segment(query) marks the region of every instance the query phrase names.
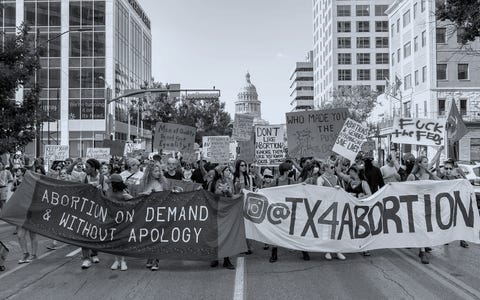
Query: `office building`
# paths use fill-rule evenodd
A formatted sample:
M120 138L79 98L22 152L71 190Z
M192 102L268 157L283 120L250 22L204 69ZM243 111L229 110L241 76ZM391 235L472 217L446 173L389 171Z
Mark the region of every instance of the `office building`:
M306 60L302 62L296 62L294 71L290 77L291 85L290 84L291 93L290 95L291 101L290 105L292 105L293 110L301 110L312 109L314 108L313 85L313 51L309 51L306 57Z

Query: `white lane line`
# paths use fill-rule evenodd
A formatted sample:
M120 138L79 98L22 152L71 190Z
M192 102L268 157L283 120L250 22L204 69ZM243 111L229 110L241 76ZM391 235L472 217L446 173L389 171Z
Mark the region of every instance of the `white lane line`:
M66 257L72 257L78 254L81 250L81 248L77 248L77 249L67 254Z
M243 257L239 257L237 258L236 267L235 282L233 300L244 300L245 298L245 283L244 279L245 269L245 258Z
M473 288L446 272L435 266L431 263L427 265L422 264L419 259L415 259L415 256L412 257L412 255L403 253L403 252L397 249L390 249L398 255L404 258L404 260L416 268L428 274L432 278L433 278L439 282L444 284L463 299L472 298L472 295L480 299L480 291ZM412 258L414 259L408 259L408 257Z
M20 264L16 267L0 275L0 281L1 283L1 279L25 267L26 267L32 263L34 263L32 262L30 263L28 263ZM42 259L50 255L56 251L49 251L45 253L37 258L38 259ZM66 244L57 248L57 250L59 250L67 246L67 244Z

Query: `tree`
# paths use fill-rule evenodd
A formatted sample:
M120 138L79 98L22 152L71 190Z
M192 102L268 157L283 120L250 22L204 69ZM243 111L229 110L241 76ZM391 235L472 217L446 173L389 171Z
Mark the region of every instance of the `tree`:
M457 30L457 33L463 45L473 40L480 35L480 1L476 0L448 0L446 1L436 1L436 14L437 20L443 21L448 20L452 22L461 30Z
M361 123L365 122L370 115L370 114L377 103L377 92L371 91L370 89L364 88L360 86L354 86L354 87L345 89L343 88L338 89L334 89L332 93L332 101L325 103L322 107L322 109L342 108L348 108L349 112L351 118Z
M18 147L22 147L34 140L36 134L35 130L46 117L41 112L39 104L39 97L40 89L35 84L30 84L35 78L36 71L40 69L39 57L37 49L33 46L34 38L29 32L29 26L22 25L18 29L18 31L14 38L5 36L5 42L1 45L0 60L0 105L1 109L0 130L0 154L15 151ZM21 87L27 85L33 86L29 89L25 89L23 101L19 102L14 101L16 91ZM6 33L0 31L0 38Z

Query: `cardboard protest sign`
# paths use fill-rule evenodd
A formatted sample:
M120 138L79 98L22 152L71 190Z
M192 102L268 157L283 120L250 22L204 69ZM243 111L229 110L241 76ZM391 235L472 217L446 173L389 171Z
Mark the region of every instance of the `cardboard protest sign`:
M254 131L253 129L249 140L247 141L239 141L237 144L237 151L238 151L237 155L237 159L242 160L243 160L248 163L253 163L255 159L255 144L254 140L255 138Z
M45 161L48 167L50 167L53 162L56 161L65 161L69 156L69 146L67 145L45 145L44 152Z
M365 141L368 135L368 128L360 123L348 118L345 122L343 127L339 133L332 150L336 153L354 162L354 160L360 150L362 145Z
M122 156L124 155L125 145L126 144L125 141L119 140L103 140L103 143L102 147L105 148L110 148L110 154L113 156Z
M237 141L247 141L249 140L252 133L252 129L254 118L254 116L246 114L235 114L235 121L234 119L232 138Z
M338 134L348 117L348 112L347 108L325 110L293 112L286 114L287 126L288 146L289 156L298 158L303 157L315 156L324 158L330 155Z
M255 160L259 166L277 166L284 161L285 157L285 146L286 140L285 129L283 125L270 125L266 126L255 126Z
M203 146L202 146L205 159L213 163L228 163L230 160L230 136L203 136L202 142Z
M87 148L86 159L92 158L96 159L100 162L109 162L111 157L110 152L110 148Z
M247 250L242 212L243 206L242 198L225 198L203 190L183 193L159 192L134 198L128 201L113 201L103 195L100 190L88 184L56 180L52 178L28 172L19 188L0 213L0 219L44 236L70 244L116 255L147 258L156 257L179 260L202 260L209 261L228 256L232 256Z
M194 145L196 132L196 128L190 126L168 123L157 122L156 127L154 144L154 148L158 149L167 150L171 150L178 151L185 155L189 152L189 154L194 152Z
M391 142L395 143L423 145L428 146L440 146L445 144L445 140L444 138L446 121L444 120L429 119L409 118L395 117L394 120L392 129L393 129Z
M244 213L247 238L268 244L297 250L317 252L358 252L386 248L414 248L441 245L457 240L462 240L479 243L480 218L477 210L474 189L467 179L442 181L417 181L397 183L391 183L366 199L359 200L341 189L312 185L293 185L260 190L256 193L245 191Z

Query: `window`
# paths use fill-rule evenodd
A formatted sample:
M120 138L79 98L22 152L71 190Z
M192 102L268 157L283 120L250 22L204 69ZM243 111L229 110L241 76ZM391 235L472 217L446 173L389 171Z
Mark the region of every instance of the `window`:
M414 75L415 86L418 86L419 84L419 71L417 70L415 70Z
M387 53L376 53L376 64L388 64L389 62L389 54Z
M343 65L347 64L351 64L351 54L349 53L338 53L338 64L343 64Z
M368 5L356 5L356 16L370 16L370 6Z
M425 11L426 7L426 1L425 0L421 0L421 12Z
M376 48L388 48L388 37L376 37Z
M406 103L404 103L403 107L404 105L404 116L408 118L412 117L411 116L411 103L410 101Z
M397 61L399 64L401 57L401 49L399 49L401 48L397 49Z
M409 23L410 25L410 10L407 10L403 15L403 27L406 27Z
M436 28L436 43L439 44L445 44L446 42L446 28Z
M339 69L338 72L338 80L341 81L348 81L352 80L352 74L351 70L341 69Z
M446 100L444 99L438 99L438 116L442 116L445 115L446 109Z
M422 34L422 48L425 47L426 43L426 31L423 31Z
M340 21L336 23L338 28L337 27L338 32L351 32L351 23L348 21Z
M458 80L467 80L469 79L468 64L458 64Z
M370 80L370 69L358 69L357 72L357 80L361 81Z
M376 80L384 80L389 78L389 69L377 69L376 72Z
M357 32L369 32L369 21L357 21Z
M357 37L356 42L357 40L357 48L370 48L370 38L368 37Z
M394 31L395 27L394 24L391 24L391 35L392 39L394 35Z
M414 52L417 52L418 50L418 36L415 36L414 39Z
M404 77L404 90L407 90L411 88L412 86L412 81L411 74L409 74Z
M388 32L388 21L375 21L375 31L378 32Z
M391 56L391 62L392 66L394 66L395 58L395 53L392 53Z
M418 6L417 3L414 3L413 8L413 18L416 19L417 9Z
M404 46L403 48L404 50L404 58L406 58L410 56L411 54L411 42L407 42Z
M375 5L375 16L386 16L388 15L384 12L388 9L388 5Z
M463 37L465 33L465 28L461 27L458 27L456 31L457 37L457 43L462 44L464 43Z
M437 64L437 80L447 80L447 65L445 64Z
M349 37L339 37L338 40L338 48L351 48L351 38Z
M400 23L400 18L398 18L396 23L397 29L397 33L399 33Z
M427 73L427 66L423 66L422 69L422 82L425 82L426 81Z
M463 117L464 116L467 114L467 99L460 99L460 113Z
M377 90L378 94L383 94L385 91L385 85L377 85L376 88L376 92Z
M427 117L427 101L424 101L424 117Z
M337 5L337 16L351 16L351 12L350 5Z
M370 53L357 53L357 64L370 64Z
M480 161L480 138L470 138L470 160L475 161Z

